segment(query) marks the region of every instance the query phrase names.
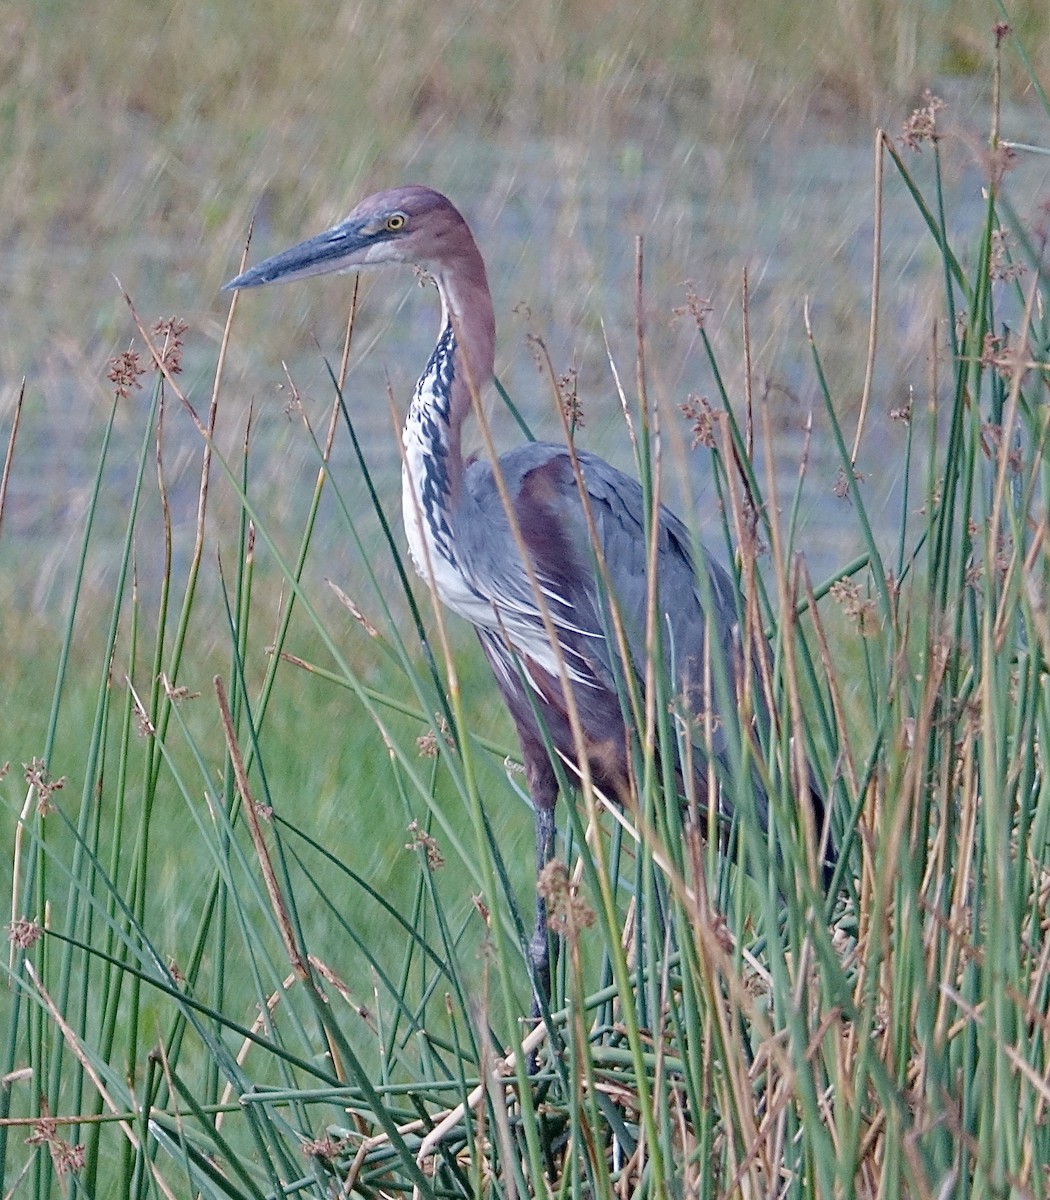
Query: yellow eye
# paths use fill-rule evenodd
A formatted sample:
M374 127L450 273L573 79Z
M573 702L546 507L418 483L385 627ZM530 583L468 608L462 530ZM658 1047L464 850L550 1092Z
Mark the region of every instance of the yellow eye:
M395 213L387 217L385 224L388 231L397 232L401 230L406 225L406 218L404 214L400 213Z

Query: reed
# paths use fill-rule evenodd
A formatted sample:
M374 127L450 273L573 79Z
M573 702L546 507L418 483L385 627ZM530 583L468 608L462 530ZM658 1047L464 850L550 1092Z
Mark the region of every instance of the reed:
M986 219L976 246L958 246L941 188L942 154L932 99L910 125L920 156L879 135L880 163L908 186L943 265L943 306L930 337L929 387L886 422L863 410L850 429L824 372L820 324L805 327L823 410L811 436L830 438L843 493L861 552L822 580L808 576L803 511L816 485L804 455L790 495L771 466L776 416L747 369L730 372L707 340L702 303L687 304L713 385L710 398L662 402L639 305L636 345L609 355L639 476L655 504L671 478L689 496L691 459L702 455L719 505L702 536L733 564L744 644L769 634L773 654L749 682L779 716L766 744L737 737L724 780L738 812L735 851L702 841L664 776L658 749L690 743L679 699L656 665L635 748L637 802L621 813L588 787L561 807L560 869L543 881L562 944L548 1024L528 1028L529 821L506 724L493 721L479 656L407 581L390 497L377 488L371 512L349 501L328 463L341 439L369 479L374 459L342 397L355 313L321 422L297 413L317 471L305 517L292 539L249 429L225 430L223 362L236 330L231 307L211 393L192 397L181 386L179 323L147 328L131 310L139 352L120 361L60 643L36 662L56 679L36 761L0 784L17 815L0 1098L0 1193L211 1197L453 1195L1036 1197L1050 1188L1047 1052L1050 801L1042 758L1048 735L1047 345L1046 223L1011 210L1004 150L993 127ZM199 504L191 529L172 523L165 435L174 420L196 430ZM830 804L840 860L829 896L820 887L815 838L794 801L810 764ZM151 380L134 473L117 473L108 455L122 401L141 379ZM83 605L96 532L118 510L124 538L108 563L106 621ZM892 454L904 460L896 526L888 538L870 513L870 475ZM342 581L315 532L322 501L363 555L360 575ZM768 836L747 797L751 769L761 772L772 802ZM160 580L139 586L136 547L162 546ZM89 677L92 702L86 720L68 716ZM566 399L552 373L552 425ZM866 354L880 354L877 304ZM308 569L319 557L337 589Z

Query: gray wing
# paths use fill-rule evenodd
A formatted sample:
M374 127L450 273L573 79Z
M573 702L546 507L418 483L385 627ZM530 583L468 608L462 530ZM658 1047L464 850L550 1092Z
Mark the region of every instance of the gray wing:
M524 541L548 601L548 606L575 682L615 691L624 671L614 640L605 635L612 629L608 596L595 565L595 554L569 455L562 445L536 443L511 452L500 461ZM701 589L686 526L666 508L661 508L657 546L658 606L662 618L665 665L676 694L685 696L692 711L720 708L705 686L705 640L709 630L715 636L711 656L720 655L730 681L735 675L737 617L733 584L723 568L707 554L701 568L708 585ZM598 546L624 628L632 670L644 677L647 592L647 553L642 489L638 482L587 452L578 454ZM530 584L511 534L490 469L476 462L467 473L467 484L475 510L471 528L486 530L486 538L472 537L463 546L471 575L509 619L511 641L524 654L547 643Z
M609 596L595 567L595 553L568 452L563 446L537 443L509 453L500 460L522 536L548 604L582 708L594 718L593 735L609 737L610 723L620 718L618 696L625 669L609 632ZM661 616L665 665L673 690L695 717L709 710L715 719L710 749L727 766L728 730L734 728L740 709L736 696L745 668L738 636L736 590L725 569L700 545L694 561L693 542L684 524L667 509L661 507L657 533L658 609ZM479 587L500 619L481 634L496 669L508 639L518 659L535 659L549 643L490 469L476 462L467 472L467 501L473 508L470 534L459 538ZM591 454L580 452L579 460L597 542L623 622L630 661L626 666L644 681L647 553L642 489L638 482ZM760 689L752 689L752 714L763 737L769 732L770 716ZM693 738L700 788L709 727L698 724ZM824 803L811 771L808 791L818 830L824 826ZM759 820L768 821L768 802L758 773L751 773ZM830 880L836 853L830 844L823 865L825 881ZM707 636L712 638L709 672L705 648ZM503 660L508 682L514 656ZM504 690L514 710L512 683ZM530 712L518 705L518 720Z

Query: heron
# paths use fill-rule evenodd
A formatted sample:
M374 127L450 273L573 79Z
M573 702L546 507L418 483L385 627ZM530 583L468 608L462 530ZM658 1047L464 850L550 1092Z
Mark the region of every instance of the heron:
M650 551L641 483L595 455L564 443L532 442L504 453L496 463L462 456L462 429L474 400L494 378L495 320L486 267L468 223L446 196L426 186L408 185L370 195L334 226L252 267L225 284L225 291L406 263L422 269L435 282L441 306L438 340L416 385L403 430L402 506L405 535L414 567L447 607L473 624L516 728L535 817L537 876L554 858L559 760L621 804L631 796L631 739L623 700L625 679L644 682ZM726 570L705 551L700 562L684 522L661 506L655 537L656 594L668 673L696 709L711 695L709 650L736 681L741 671L736 590ZM549 1002L551 962L545 900L538 892L528 955L535 989ZM698 740L693 786L702 812L709 801L706 752L725 758L724 731ZM761 824L767 823L767 798L756 775L753 801ZM815 829L824 830L824 810L817 790L810 788ZM610 604L615 603L624 636L612 636Z

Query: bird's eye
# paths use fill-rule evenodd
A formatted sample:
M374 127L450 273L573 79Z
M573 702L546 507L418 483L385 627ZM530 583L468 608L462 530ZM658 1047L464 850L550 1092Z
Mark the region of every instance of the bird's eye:
M387 217L385 224L388 231L397 232L404 228L407 219L405 215L401 213L394 213Z

